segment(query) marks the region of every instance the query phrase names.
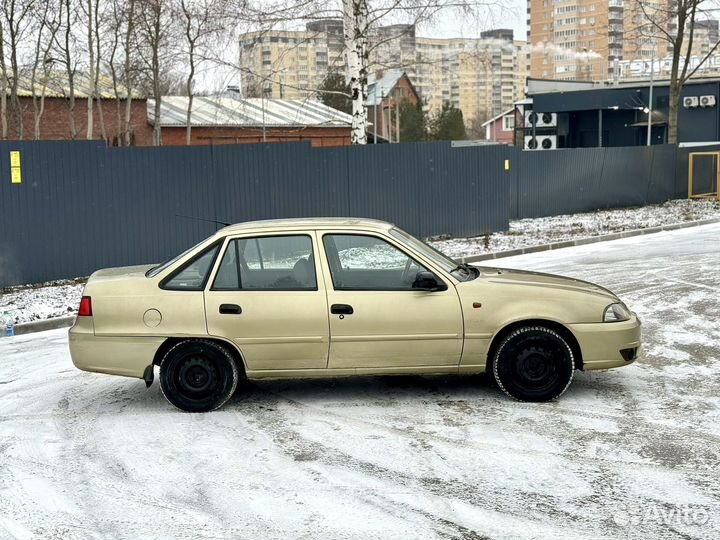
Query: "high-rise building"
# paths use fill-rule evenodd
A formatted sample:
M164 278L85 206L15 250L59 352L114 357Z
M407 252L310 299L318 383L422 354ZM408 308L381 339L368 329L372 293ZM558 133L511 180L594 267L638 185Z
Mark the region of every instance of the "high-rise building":
M527 67L525 42L515 40L511 29L499 29L482 32L480 38L432 38L417 36L415 25L394 25L378 28L371 40L370 71L387 68L402 69L410 76L428 112L439 111L445 103L461 109L468 126L476 119L483 121L511 107L514 101L523 97Z
M643 0L642 7L637 0L528 0L528 44L530 52L530 77L566 80L610 80L625 77L631 72L627 67L631 62L663 59L672 52L663 36L663 32L674 33L676 23L674 19L667 19L667 4L659 0L651 1ZM707 54L718 40L718 22L712 21L696 21L693 54ZM686 39L685 49L689 44Z
M446 103L461 109L468 126L476 119L483 121L511 107L514 101L523 97L527 66L525 42L514 40L513 30L502 29L483 32L480 38L472 39L459 38L453 39L417 37L415 26L398 24L376 28L370 38L369 70L371 74L391 69L399 69L406 72L419 94L427 112L439 111ZM267 97L301 98L312 95L329 71L344 72L342 20L308 24L306 31L277 31L248 33L241 38L241 65L243 69L243 89L246 96L263 94Z
M245 97L258 97L294 99L303 98L313 94L330 71L344 72L344 62L343 27L342 20L332 19L308 23L305 31L258 31L244 34L240 40L240 60L242 83L242 92Z

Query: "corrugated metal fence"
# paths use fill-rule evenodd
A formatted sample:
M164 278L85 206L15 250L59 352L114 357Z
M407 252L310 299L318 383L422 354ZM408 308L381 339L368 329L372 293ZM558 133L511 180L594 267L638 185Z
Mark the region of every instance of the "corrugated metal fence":
M524 152L505 146L452 148L447 142L341 148L312 148L306 143L204 147L110 148L95 142L0 142L0 286L87 275L97 268L160 261L177 253L215 231L217 226L192 217L234 222L268 218L319 216L358 216L389 220L419 236L441 235L468 236L507 229L510 219L657 202L686 194L686 153L673 147L584 149L547 152ZM22 179L20 184L11 183L11 155L12 151L20 151Z

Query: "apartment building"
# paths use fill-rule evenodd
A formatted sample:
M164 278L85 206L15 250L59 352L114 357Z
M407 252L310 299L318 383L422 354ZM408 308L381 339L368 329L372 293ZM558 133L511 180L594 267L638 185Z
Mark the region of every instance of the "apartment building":
M660 0L643 0L641 6L637 0L528 0L528 39L530 50L530 76L538 78L548 78L564 80L618 80L643 71L637 68L644 60L649 68L650 59L660 60L667 57L672 51L667 41L659 37L662 33L655 25L665 26L670 33L675 31L675 20L668 18L667 3ZM714 20L696 22L693 44L693 54L706 55L718 40L718 22ZM627 67L634 62L632 70Z
M244 97L261 97L283 99L299 99L314 94L314 90L321 85L329 71L344 71L343 25L341 20L330 19L308 23L304 31L260 31L243 34L240 40L240 60L242 82L241 86Z
M371 49L370 60L371 70L389 68L404 70L412 80L428 112L439 111L446 102L462 110L468 126L476 119L483 121L507 109L518 99L523 97L527 66L524 41L515 41L512 30L502 29L483 32L479 39L456 38L433 38L417 36L415 25L394 25L379 28L371 41L377 44Z
M428 112L440 110L444 103L451 103L462 110L468 126L477 118L482 121L502 112L523 96L527 67L524 41L515 41L512 30L493 30L482 33L480 39L442 39L417 36L415 25L391 25L377 28L370 37L370 73L397 68L408 73ZM342 20L327 20L308 24L305 31L276 31L247 33L241 39L242 90L246 97L263 95L268 98L298 99L312 95L329 70L344 72Z

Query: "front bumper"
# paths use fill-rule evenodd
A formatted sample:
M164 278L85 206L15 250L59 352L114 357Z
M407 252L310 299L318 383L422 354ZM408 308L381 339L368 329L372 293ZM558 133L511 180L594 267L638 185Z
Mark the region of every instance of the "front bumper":
M641 358L643 354L641 343L641 322L634 313L632 318L627 321L608 323L597 323L575 324L568 325L579 343L583 360L583 370L589 370L606 369L628 365ZM626 360L621 352L628 349L635 349L635 353L631 360Z
M94 329L91 317L78 317L75 324L69 331L69 345L71 357L74 365L80 370L138 378L144 378L145 369L152 364L155 353L163 342L164 338L127 336L115 337L99 337L94 335Z

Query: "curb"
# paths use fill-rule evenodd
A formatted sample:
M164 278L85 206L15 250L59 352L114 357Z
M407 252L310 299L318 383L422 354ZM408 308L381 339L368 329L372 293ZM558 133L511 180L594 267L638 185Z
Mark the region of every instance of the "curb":
M75 320L75 316L67 317L48 319L15 325L14 331L15 335L22 335L56 329L69 327L73 325Z
M505 251L467 257L462 257L461 262L466 263L471 263L526 254L578 246L626 238L643 235L694 227L716 223L720 223L720 218L709 218L709 219L693 221L626 231L593 237L589 237L547 244L531 246Z

